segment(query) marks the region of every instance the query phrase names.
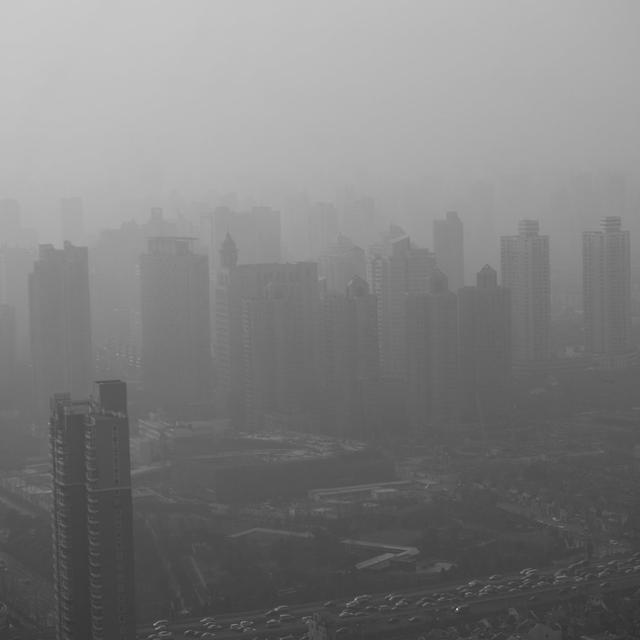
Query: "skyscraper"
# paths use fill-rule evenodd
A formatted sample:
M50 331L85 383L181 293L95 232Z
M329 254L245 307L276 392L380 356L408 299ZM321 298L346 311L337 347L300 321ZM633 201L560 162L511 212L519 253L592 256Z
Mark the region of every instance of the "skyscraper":
M402 229L393 226L383 237L382 243L371 247L368 269L372 293L378 297L378 308L379 338L382 371L385 376L403 378L406 374L406 295L411 294L427 293L429 289L429 280L436 267L434 254L425 248L416 247Z
M307 215L308 238L307 247L307 259L316 260L337 238L339 231L338 212L333 204L324 202L319 202L311 207Z
M218 248L228 232L233 237L238 247L240 264L250 264L279 263L282 258L281 235L281 223L280 212L267 207L254 207L246 212L237 212L225 207L217 207L213 215L213 222L211 226L214 236L210 243L211 248Z
M458 291L460 383L462 413L464 417L482 419L492 412L505 388L511 371L510 298L508 289L498 286L497 272L486 264L477 275L477 283L475 287L464 287Z
M88 384L92 376L92 357L88 257L87 247L76 247L66 241L63 249L59 250L50 245L41 245L38 258L29 277L29 302L31 349L35 395L34 399L36 411L40 417L46 417L49 398L62 390L67 390L75 397L85 397L89 391Z
M313 263L236 265L237 253L230 235L220 254L222 263L225 267L218 275L216 291L216 362L220 399L232 418L234 424L260 428L265 412L280 410L307 408L317 381L317 329L319 302L317 266Z
M606 367L610 368L624 365L624 356L628 356L631 350L631 298L630 237L629 231L622 230L620 217L610 216L602 220L602 231L583 232L583 298L585 325L586 348L588 352L597 356Z
M412 428L419 430L428 425L445 423L454 419L458 395L458 335L457 296L448 289L447 277L437 269L429 280L429 293L408 295L406 299L407 380L408 394L409 416Z
M550 286L549 237L539 235L539 223L535 220L523 220L519 222L518 235L501 237L501 285L510 290L511 302L511 340L512 360L516 371L527 371L544 365L551 358L550 335Z
M348 285L344 294L327 293L322 297L321 306L320 338L321 346L319 354L320 362L321 387L324 393L324 408L327 419L334 427L336 432L344 436L351 434L361 437L366 426L362 418L364 414L362 385L368 382L378 382L380 375L377 313L377 297L370 293L368 283L356 275Z
M435 220L433 227L434 249L437 266L447 277L450 290L455 293L464 285L464 248L463 225L457 212L449 211L444 220Z
M15 386L16 364L16 320L15 309L9 305L0 303L0 412L11 407Z
M142 377L144 390L151 408L163 408L171 412L180 412L189 407L209 402L211 397L211 358L208 257L193 252L194 239L178 237L149 237L148 252L141 256Z
M53 550L57 640L113 640L132 640L136 638L133 527L126 386L121 380L97 382L97 398L74 403L69 394L56 394L51 401L50 437L53 489Z
M28 362L30 349L29 314L29 275L33 269L37 253L35 249L15 246L0 246L0 303L8 304L14 308L16 317L16 354L18 359L24 363Z
M243 366L241 384L243 393L245 422L250 429L261 429L267 414L311 416L316 406L318 375L318 351L317 328L319 316L319 292L316 262L272 265L241 265L232 272L232 288L237 284L241 296L242 358ZM250 289L257 286L252 295Z
M366 280L366 254L364 250L356 245L346 236L340 235L321 254L318 261L319 276L325 279L328 291L344 294L349 283L356 277Z

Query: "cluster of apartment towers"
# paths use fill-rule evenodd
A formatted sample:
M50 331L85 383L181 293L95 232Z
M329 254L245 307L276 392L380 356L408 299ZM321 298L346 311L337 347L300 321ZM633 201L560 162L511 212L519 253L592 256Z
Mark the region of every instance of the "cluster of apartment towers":
M624 367L632 360L629 232L622 229L620 217L605 217L601 230L583 233L583 291L587 357L558 359L552 352L550 333L551 292L548 236L540 235L538 221L521 220L517 235L501 237L501 276L488 264L478 272L476 286L464 286L463 225L456 212L434 223L435 252L416 246L400 228L391 226L366 253L342 236L315 262L238 264L240 249L229 232L218 247L215 260L199 251L194 238L169 236L149 237L147 252L140 256L141 337L142 347L141 386L147 408L163 408L176 418L199 407L214 407L215 415L229 417L237 428L257 430L279 427L318 429L342 435L362 435L379 429L390 430L405 417L410 428L418 429L455 420L477 420L506 389L510 376L589 364L609 368ZM62 388L74 398L84 396L91 376L91 328L87 249L66 243L62 250L42 245L30 281L31 354L38 398L42 403Z
M501 237L501 285L496 270L487 265L479 271L476 286L464 286L463 226L457 214L451 213L434 225L435 253L415 246L401 229L392 226L372 248L362 266L363 251L342 237L316 262L238 265L238 247L228 232L221 245L212 283L208 256L197 252L192 237L152 236L140 261L142 329L142 385L150 406L162 406L171 412L212 402L240 428L261 429L276 427L313 428L315 419L346 435L375 427L392 431L404 410L409 425L417 429L480 413L504 390L512 373L546 371L556 366L550 346L550 296L549 237L540 235L538 221L522 220L517 235ZM91 379L91 331L87 248L66 243L61 251L44 244L29 280L31 350L38 401L47 396L53 469L55 578L59 638L133 638L135 633L132 517L126 384L116 379L97 382L95 394L86 398L87 381ZM630 243L619 217L606 217L600 231L583 233L584 310L587 346L593 361L606 368L626 366L633 356L630 338ZM214 332L215 378L212 374L211 328ZM334 290L342 282L344 293Z

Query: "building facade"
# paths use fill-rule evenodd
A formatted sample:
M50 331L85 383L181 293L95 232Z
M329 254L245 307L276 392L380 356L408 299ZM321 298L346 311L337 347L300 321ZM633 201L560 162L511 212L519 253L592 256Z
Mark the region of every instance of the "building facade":
M53 491L53 550L57 640L134 640L136 636L133 528L126 384L115 380L97 382L97 397L77 402L72 401L70 394L56 394L51 401L50 435Z
M320 383L324 396L322 402L327 421L338 435L364 437L364 391L370 384L379 380L380 374L377 311L377 297L369 292L369 286L364 279L355 276L346 288L345 294L329 293L323 295L321 303L320 343Z
M511 338L510 325L511 313L509 292L506 288L499 286L497 272L487 264L477 275L476 287L463 287L458 293L460 384L462 417L484 420L497 408L506 389L511 374Z
M347 287L355 276L365 280L367 276L367 269L366 254L364 250L356 245L347 236L339 235L321 254L318 260L319 276L325 280L327 291L343 294L347 291Z
M438 267L447 277L450 290L455 293L464 285L464 235L463 224L459 217L457 212L447 212L445 219L434 221L433 229L434 247L435 256Z
M317 327L320 298L316 263L234 265L236 258L226 259L235 255L227 242L224 261L225 267L218 275L216 294L216 369L220 401L236 426L247 426L252 429L260 429L264 414L278 407L284 411L308 406L316 388L318 355Z
M585 339L587 351L597 357L606 368L615 368L624 365L632 350L631 341L631 279L630 256L630 232L622 229L620 217L607 217L602 222L602 231L583 232L583 304L585 324Z
M0 412L12 408L13 402L13 396L16 387L15 380L17 358L16 355L16 317L15 310L12 306L0 303Z
M435 255L427 249L416 247L402 229L395 227L385 234L381 243L370 248L369 272L368 277L372 293L378 297L378 308L379 338L382 374L386 376L402 378L406 376L406 296L429 292L429 281L436 268Z
M407 380L409 416L411 427L418 431L428 426L445 424L455 419L458 396L458 316L456 295L449 290L446 276L437 269L430 279L429 293L423 294L411 294L406 298Z
M148 252L142 255L140 263L141 285L142 363L142 381L146 400L150 408L163 408L174 414L210 402L212 390L208 257L193 252L194 239L178 237L155 237L149 239Z
M31 357L34 381L34 401L36 413L40 418L45 418L48 413L49 399L56 393L67 390L75 397L86 397L89 391L88 381L92 379L92 353L88 255L87 247L77 247L65 241L63 249L56 249L51 245L41 245L38 258L29 277L29 304Z
M511 348L514 371L523 372L545 365L551 359L550 330L550 308L551 304L550 283L549 236L540 236L538 220L524 220L519 223L518 235L501 237L501 285L510 290L511 302Z

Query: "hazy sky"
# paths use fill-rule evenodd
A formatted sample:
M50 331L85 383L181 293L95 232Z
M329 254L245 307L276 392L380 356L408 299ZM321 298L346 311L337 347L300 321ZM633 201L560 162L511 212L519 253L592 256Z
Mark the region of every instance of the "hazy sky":
M640 1L413 0L230 0L75 0L6 0L0 7L0 85L0 196L55 199L60 195L129 193L145 196L173 187L196 194L210 188L230 189L254 181L310 186L360 178L411 179L429 171L468 170L478 172L533 166L637 168L640 156Z

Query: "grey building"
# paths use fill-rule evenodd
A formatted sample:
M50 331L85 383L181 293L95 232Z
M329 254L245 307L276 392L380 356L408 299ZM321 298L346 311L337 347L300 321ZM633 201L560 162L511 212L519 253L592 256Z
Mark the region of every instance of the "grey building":
M207 256L194 253L194 239L179 237L149 237L148 252L142 255L140 263L141 289L142 373L143 389L149 408L162 408L172 413L181 413L189 408L210 402L212 392L209 287L209 273Z
M622 229L620 217L611 216L602 220L602 231L583 232L583 306L584 310L586 347L587 351L596 356L607 369L623 366L632 349L631 342L631 278L630 255L630 232Z
M456 417L458 394L458 325L457 296L448 289L447 277L437 269L430 281L429 293L410 295L406 298L407 380L409 418L412 429L419 430L432 425L441 425L451 421Z
M35 389L34 401L36 414L44 419L48 412L49 399L61 390L67 390L75 397L86 397L89 391L88 383L92 378L92 354L88 256L88 249L65 242L63 249L56 249L51 245L40 245L38 258L29 277L29 304L31 356Z
M510 297L509 292L506 288L499 286L497 272L486 264L477 275L477 282L475 287L464 287L458 291L460 382L462 416L469 418L483 419L499 404L501 395L505 393L511 372Z
M115 380L97 382L97 397L77 402L72 401L70 394L55 394L51 401L50 434L53 492L53 550L57 640L134 640L136 636L133 528L126 384Z
M444 219L434 221L433 229L434 249L436 260L438 267L447 277L450 290L455 293L464 285L464 235L463 224L459 217L457 212L449 211Z
M518 235L501 237L501 285L510 290L511 302L511 347L514 370L524 372L546 366L551 358L550 331L550 310L551 302L550 277L549 237L540 235L538 220L521 220L518 227Z

